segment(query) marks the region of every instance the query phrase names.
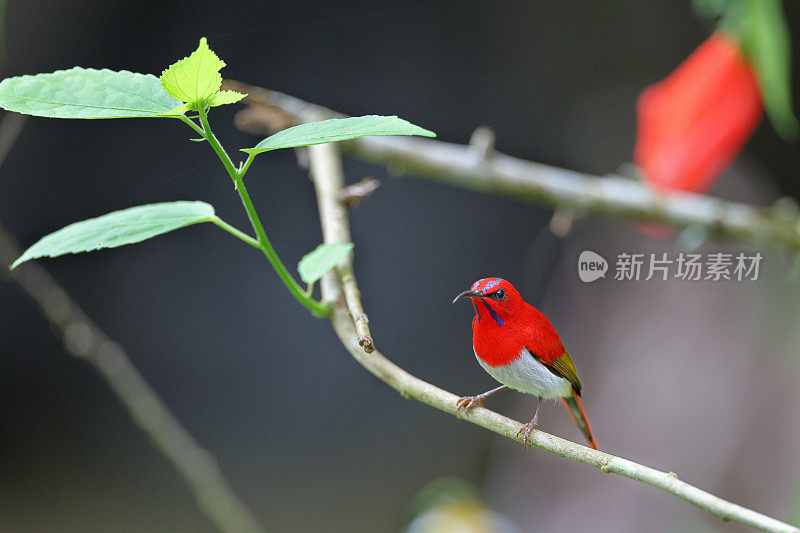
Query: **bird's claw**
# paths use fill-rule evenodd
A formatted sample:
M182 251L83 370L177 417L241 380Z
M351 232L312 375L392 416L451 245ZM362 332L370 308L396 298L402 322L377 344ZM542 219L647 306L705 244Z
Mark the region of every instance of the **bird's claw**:
M457 400L456 409L456 414L460 413L463 409L464 413L468 413L475 406L485 407L483 402L484 398L481 394L477 396L468 396L462 397Z
M529 438L532 431L538 427L538 420L532 420L523 426L520 429L516 434L517 438L524 432L524 444L527 446L529 443Z

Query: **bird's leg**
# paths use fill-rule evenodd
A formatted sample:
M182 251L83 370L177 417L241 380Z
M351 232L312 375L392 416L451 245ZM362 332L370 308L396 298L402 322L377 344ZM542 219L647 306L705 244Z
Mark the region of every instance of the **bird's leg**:
M458 414L463 409L465 413L468 413L470 409L476 405L483 407L484 406L483 401L490 396L508 388L505 384L501 386L481 394L474 396L467 396L459 398L456 405Z
M531 432L538 427L538 420L539 412L541 401L541 397L539 397L537 403L536 409L533 417L530 422L524 425L517 433L517 437L524 432L524 442L527 446L529 438Z

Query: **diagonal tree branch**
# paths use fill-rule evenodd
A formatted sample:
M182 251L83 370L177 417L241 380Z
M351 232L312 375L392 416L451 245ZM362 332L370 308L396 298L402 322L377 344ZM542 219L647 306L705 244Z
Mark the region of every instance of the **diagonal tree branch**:
M665 473L617 456L592 449L535 429L531 435L532 446L599 469L607 473L615 473L656 487L695 505L727 521L735 521L762 531L773 532L800 533L800 529L757 512L729 502L678 479L674 472ZM359 337L346 293L359 294L352 270L352 259L348 258L333 272L329 272L322 280L323 300L333 303L331 322L341 342L358 363L405 397L417 400L458 417L456 407L457 396L415 377L393 363L377 350L367 354L359 342ZM328 144L309 147L310 172L316 190L324 243L351 242L347 212L339 200L344 181L341 159L337 146ZM485 408L476 407L463 417L468 421L509 438L522 442L517 434L522 424Z
M230 486L212 454L200 446L182 425L137 369L124 350L104 333L46 270L34 261L10 272L7 268L21 253L13 236L0 222L0 280L16 283L39 307L46 318L62 336L65 347L72 356L85 360L94 367L126 409L133 420L182 476L194 496L201 511L221 531L232 533L260 533L263 528ZM25 124L26 116L7 112L0 123L0 164L4 160Z
M417 138L383 137L367 137L342 143L343 149L357 158L387 166L394 171L403 172L467 189L510 197L519 201L548 204L579 213L594 213L630 220L665 224L678 228L701 228L711 238L776 245L794 250L800 250L800 215L795 208L783 205L770 208L761 208L708 196L688 193L659 193L638 182L616 176L599 177L507 156L493 151L490 140L483 135L480 141L467 146ZM236 127L259 135L313 119L335 118L345 116L326 108L274 91L227 80L226 87L250 94L245 100L249 107L239 112L236 118Z
M0 224L0 279L16 282L25 293L37 303L44 315L62 335L67 351L73 356L84 360L94 367L126 409L134 421L175 468L182 477L193 494L201 511L221 531L232 533L250 532L255 533L265 531L229 485L212 454L200 446L177 419L132 363L124 349L108 337L82 310L63 288L40 266L34 261L9 273L6 266L19 256L20 252L12 236Z

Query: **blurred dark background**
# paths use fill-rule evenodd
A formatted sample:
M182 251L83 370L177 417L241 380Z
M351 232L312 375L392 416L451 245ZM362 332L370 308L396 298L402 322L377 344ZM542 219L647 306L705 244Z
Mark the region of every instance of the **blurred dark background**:
M401 397L359 367L341 347L327 322L313 318L293 300L260 255L211 226L195 226L136 246L41 261L103 329L126 348L136 365L198 441L215 455L235 489L270 531L397 531L407 523L411 499L426 483L443 476L462 477L478 487L486 504L512 519L523 531L739 531L662 492L496 438L493 434ZM553 211L418 180L389 178L384 169L347 160L348 181L374 175L383 186L352 213L357 272L377 345L411 373L459 394L476 394L493 386L472 356L469 306L451 306L450 300L481 276L504 276L550 317L566 341L585 386L584 401L602 449L666 470L728 499L787 520L800 521L800 446L797 282L787 276L786 256L778 250L707 243L702 251L761 251L766 257L759 282L617 282L611 277L587 286L578 281L574 263L586 247L612 259L617 253L673 251L673 240L651 241L626 223L587 217L565 241L545 230ZM611 4L585 0L518 2L158 2L10 0L7 5L4 77L79 66L156 73L195 49L201 35L228 64L222 75L298 96L349 114L395 114L438 133L440 140L465 143L476 126L494 127L499 151L589 173L609 173L631 158L635 133L634 99L643 88L666 75L710 33L711 26L694 15L688 2L630 1ZM91 367L69 356L37 309L14 284L0 284L0 528L4 531L211 531L181 479L145 437ZM207 200L230 224L249 226L230 182L208 146L186 141L192 133L175 120L67 121L32 118L0 170L0 218L25 246L68 223L137 204L182 199ZM248 175L248 185L276 249L289 266L321 241L313 189L291 150L262 155ZM767 204L784 194L800 197L800 149L779 139L765 120L739 160L714 191L719 196ZM232 127L236 106L214 109L211 123L230 153L258 141ZM563 407L544 407L542 429L582 441ZM529 418L536 400L509 392L489 406L523 421ZM794 87L798 86L799 4L785 4L795 42Z

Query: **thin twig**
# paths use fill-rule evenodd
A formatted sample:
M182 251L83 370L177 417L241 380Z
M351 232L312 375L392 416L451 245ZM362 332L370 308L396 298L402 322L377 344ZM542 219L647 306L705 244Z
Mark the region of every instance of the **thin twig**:
M341 203L347 207L357 207L362 200L372 195L380 186L380 182L374 178L366 177L356 183L346 186L342 191L339 199Z
M318 202L320 218L340 221L344 227L343 234L348 236L346 241L336 240L331 228L323 226L324 242L349 242L349 220L346 209L339 200L344 184L342 163L335 145L329 144L309 147L309 169L317 191L318 198L324 198L331 201ZM352 260L348 257L336 269L343 288L345 302L355 328L359 345L367 353L374 352L374 343L369 328L369 321L361 303L361 295L355 280L352 268Z
M0 279L17 283L26 294L37 303L44 315L61 334L66 350L73 356L85 360L95 368L129 413L134 421L172 464L187 483L204 515L222 531L232 533L248 532L257 533L265 530L237 496L225 478L212 454L199 445L172 413L135 367L123 348L107 336L82 310L63 288L40 266L33 262L9 272L8 267L20 254L19 247L10 232L0 222ZM4 159L24 125L24 116L6 112L0 125L0 164Z
M548 204L581 213L595 213L630 220L665 224L678 228L695 227L701 229L711 238L776 245L800 251L800 214L780 207L761 208L708 196L681 192L659 193L639 182L612 175L600 177L515 158L493 151L490 143L463 145L410 137L366 137L342 143L342 149L359 159L387 166L395 173L407 173L471 190L507 196L520 201ZM240 111L235 120L238 128L254 133L262 134L303 122L345 116L340 113L279 92L226 80L225 85L229 88L250 93L245 102L251 106Z
M735 521L762 531L800 533L800 529L757 512L729 502L678 479L674 473L662 472L620 457L592 449L535 429L531 435L531 446L598 468L604 472L617 474L648 484L672 494L727 521ZM350 307L348 293L358 294L355 278L352 274L352 258L347 258L350 276L344 277L328 273L322 280L323 300L333 303L331 318L332 324L340 340L351 355L371 373L399 392L403 397L417 400L458 417L456 403L458 396L430 384L410 374L390 361L377 350L365 355L358 341L359 335ZM310 172L316 189L324 241L330 243L351 241L347 211L341 208L337 199L344 182L338 150L334 145L310 146ZM522 442L518 434L522 424L482 407L477 407L462 415L464 419L506 437Z

